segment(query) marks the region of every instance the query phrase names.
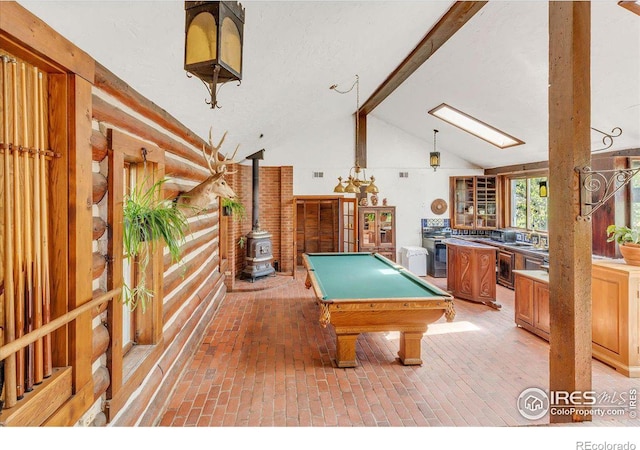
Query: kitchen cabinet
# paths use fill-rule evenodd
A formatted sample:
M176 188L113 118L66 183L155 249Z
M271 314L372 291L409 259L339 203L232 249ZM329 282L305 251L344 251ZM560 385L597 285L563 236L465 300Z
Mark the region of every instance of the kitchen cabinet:
M614 367L620 372L629 377L640 377L640 267L628 265L621 260L594 261L592 268L592 325L593 355L598 359Z
M512 289L514 280L513 272L515 261L515 254L512 252L504 249L500 249L498 253L498 269L497 278L498 284Z
M358 207L358 250L362 252L376 252L396 262L396 218L394 206L387 206L377 207Z
M539 336L548 341L550 332L549 296L548 279L548 273L541 270L531 270L527 271L513 270L514 276L515 298L514 303L515 319L515 323L519 326Z
M496 247L459 239L448 239L445 241L447 248L447 288L455 297L487 305L499 310L502 306L496 303Z
M461 229L494 229L498 227L498 180L496 176L469 176L467 177L450 177L450 203L452 207L450 211L451 227Z
M592 263L592 353L593 357L611 366L621 373L629 377L640 377L640 267L628 265L620 260L599 260ZM539 270L525 271L515 270L515 298L514 307L516 324L529 331L549 341L550 327L550 319L548 273Z

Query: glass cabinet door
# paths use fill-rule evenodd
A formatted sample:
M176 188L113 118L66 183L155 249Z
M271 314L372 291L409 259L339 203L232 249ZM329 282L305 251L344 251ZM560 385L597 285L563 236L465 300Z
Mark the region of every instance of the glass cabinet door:
M364 250L375 248L377 245L377 235L378 211L367 211L362 214L361 221L362 221L361 225L360 248Z
M379 213L378 231L379 233L379 246L381 247L394 245L393 233L394 221L394 215L392 211L384 211L384 210Z

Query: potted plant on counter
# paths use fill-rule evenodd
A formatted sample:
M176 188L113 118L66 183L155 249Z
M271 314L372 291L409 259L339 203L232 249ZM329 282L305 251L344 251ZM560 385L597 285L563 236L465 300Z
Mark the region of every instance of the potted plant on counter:
M640 230L636 229L632 229L626 226L620 226L613 224L608 226L606 230L607 234L607 242L616 242L619 246L620 252L626 263L630 265L640 266Z

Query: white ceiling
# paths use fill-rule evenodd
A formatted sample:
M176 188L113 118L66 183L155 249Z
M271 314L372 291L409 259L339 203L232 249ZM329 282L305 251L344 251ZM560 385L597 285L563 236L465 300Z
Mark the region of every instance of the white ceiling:
M349 121L355 108L354 96L339 96L327 88L334 83L348 89L357 73L360 77L360 96L362 104L428 32L454 2L447 1L245 1L244 71L241 86L231 82L221 88L218 101L223 109L211 110L204 102L206 90L199 80L187 78L183 69L184 27L184 2L172 0L156 1L22 1L19 2L134 88L204 138L211 125L218 136L225 130L246 148L267 148L310 124L330 123L340 116ZM548 10L545 1L491 1L371 114L423 141L429 150L433 144L433 129L438 129L438 150L455 154L482 168L547 160ZM640 148L640 17L610 1L592 1L592 127L605 131L622 127L623 135L615 140L612 150ZM427 111L444 101L524 141L525 145L501 150L428 115ZM592 149L602 148L602 135L593 131Z

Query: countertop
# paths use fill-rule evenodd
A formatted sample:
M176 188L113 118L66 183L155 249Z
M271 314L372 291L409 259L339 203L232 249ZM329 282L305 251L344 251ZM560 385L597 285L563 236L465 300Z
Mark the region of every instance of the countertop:
M497 250L495 246L485 244L485 243L470 239L448 238L443 240L445 244L449 245L453 245L469 247Z
M538 281L548 284L549 282L549 275L547 271L541 270L513 270L513 274L519 274Z

